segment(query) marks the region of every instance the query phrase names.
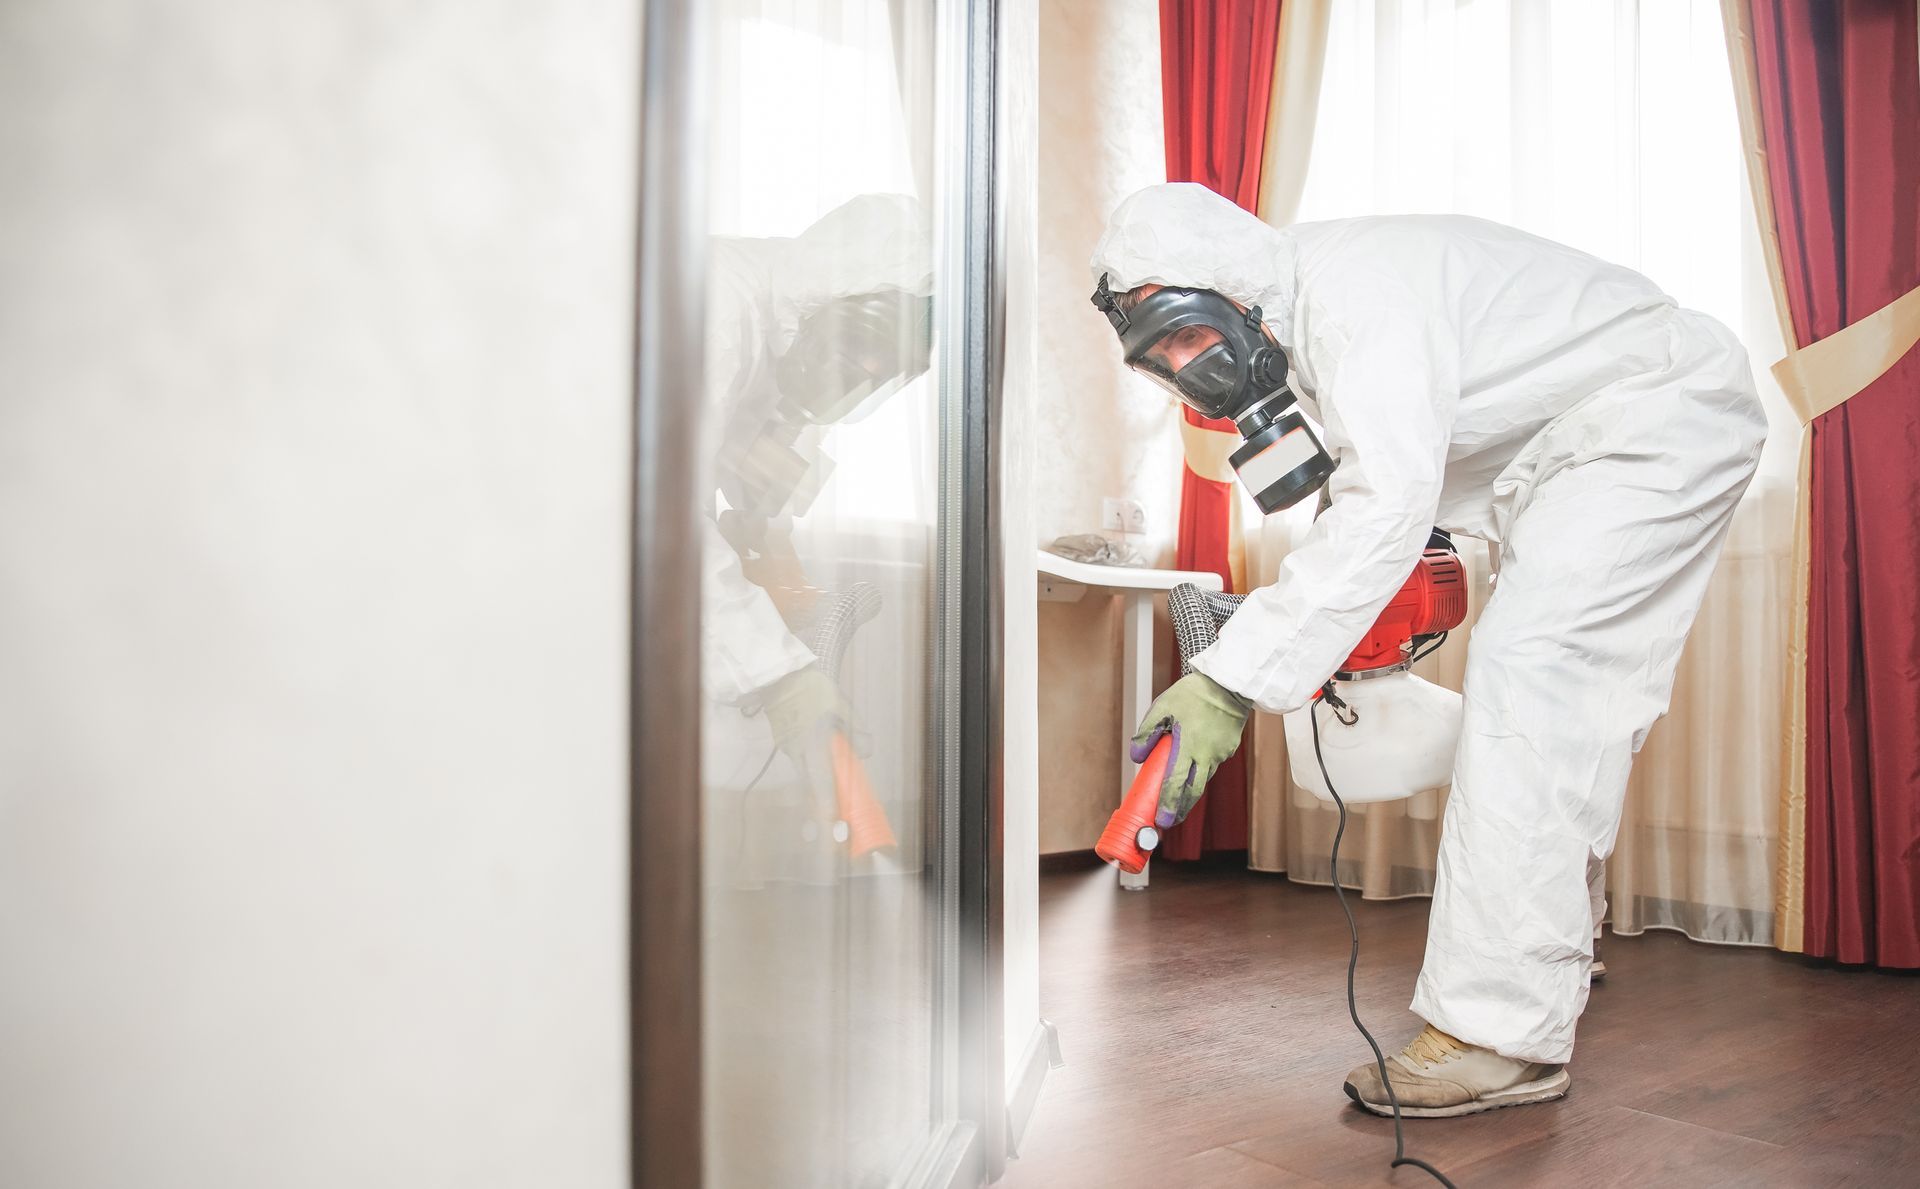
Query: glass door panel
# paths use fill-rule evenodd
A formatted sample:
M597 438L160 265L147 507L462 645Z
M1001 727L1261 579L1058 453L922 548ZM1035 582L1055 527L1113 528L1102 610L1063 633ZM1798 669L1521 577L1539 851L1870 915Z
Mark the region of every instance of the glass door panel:
M707 24L707 264L704 436L713 488L703 499L702 763L705 1166L709 1186L881 1186L906 1182L953 1130L953 929L950 644L943 454L959 401L941 328L955 299L938 244L950 210L933 191L940 142L934 119L935 25L923 6L879 0L724 0L700 7Z

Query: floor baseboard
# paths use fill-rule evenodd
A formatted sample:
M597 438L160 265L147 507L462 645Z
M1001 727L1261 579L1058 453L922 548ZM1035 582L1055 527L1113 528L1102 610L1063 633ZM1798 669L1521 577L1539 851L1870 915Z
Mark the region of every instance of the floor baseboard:
M1007 1110L1007 1135L1008 1155L1016 1158L1049 1069L1063 1066L1057 1027L1043 1018L1037 1024L1021 1057L1017 1078L1008 1097Z
M1045 853L1039 856L1039 869L1042 874L1069 873L1092 869L1104 865L1092 849ZM1209 851L1197 860L1168 860L1199 868L1243 868L1247 867L1248 851L1242 850Z

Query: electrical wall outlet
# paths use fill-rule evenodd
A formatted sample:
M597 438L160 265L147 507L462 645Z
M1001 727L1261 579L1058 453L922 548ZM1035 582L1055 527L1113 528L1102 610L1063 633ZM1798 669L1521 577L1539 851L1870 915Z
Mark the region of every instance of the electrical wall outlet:
M1102 529L1127 534L1146 532L1146 518L1143 505L1139 501L1112 497L1102 500Z

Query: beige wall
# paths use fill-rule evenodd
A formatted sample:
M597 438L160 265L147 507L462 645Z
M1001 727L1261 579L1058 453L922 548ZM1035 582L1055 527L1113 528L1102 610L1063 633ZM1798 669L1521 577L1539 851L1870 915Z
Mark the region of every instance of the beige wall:
M0 658L0 1185L22 1189L616 1186L625 1184L625 674L629 389L637 6L612 0L391 4L378 0L285 0L273 3L10 0L0 33Z
M1121 367L1112 331L1090 305L1089 258L1110 210L1129 192L1165 179L1159 65L1158 5L1152 0L1043 0L1040 6L1039 303L1038 394L1035 410L1034 528L1041 545L1061 535L1098 529L1102 497L1122 496L1142 501L1149 519L1146 539L1136 541L1152 564L1170 564L1177 511L1179 446L1173 403L1161 390ZM1107 601L1090 599L1077 604L1043 603L1039 609L1040 703L1040 852L1088 849L1118 798L1121 741L1132 724L1119 724L1119 618Z

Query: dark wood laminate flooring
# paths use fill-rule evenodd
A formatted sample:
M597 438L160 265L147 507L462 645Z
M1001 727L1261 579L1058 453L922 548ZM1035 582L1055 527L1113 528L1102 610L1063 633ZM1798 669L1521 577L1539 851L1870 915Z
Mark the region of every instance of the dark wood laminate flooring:
M1346 1071L1369 1057L1344 1008L1347 929L1331 892L1233 868L1184 865L1156 871L1150 892L1120 893L1106 868L1043 874L1041 1012L1059 1027L1066 1066L1051 1071L1004 1189L1395 1185L1435 1185L1418 1169L1389 1170L1391 1123L1354 1110L1338 1089ZM1580 1033L1568 1099L1452 1120L1408 1120L1408 1147L1467 1189L1498 1186L1747 1186L1920 1185L1920 977L1829 967L1766 950L1705 946L1665 932L1603 942L1610 977L1595 988ZM1355 904L1361 932L1359 1009L1387 1052L1397 1051L1419 1026L1407 1005L1423 947L1427 900Z

